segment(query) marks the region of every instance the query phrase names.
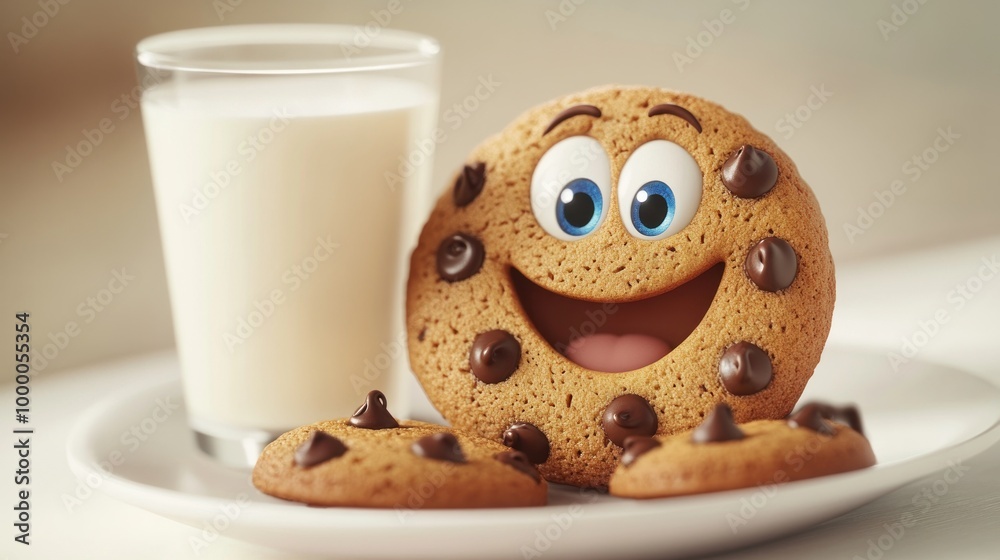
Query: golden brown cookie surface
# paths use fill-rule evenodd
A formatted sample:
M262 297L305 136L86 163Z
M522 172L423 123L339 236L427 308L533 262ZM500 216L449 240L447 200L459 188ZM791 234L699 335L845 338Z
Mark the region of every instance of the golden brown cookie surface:
M547 500L547 484L522 454L514 452L500 443L428 423L412 421L397 422L386 413L380 418L371 414L362 422L343 419L321 422L289 431L267 446L255 466L252 477L253 485L266 494L315 506L336 506L406 509L511 507L544 505Z
M834 279L825 226L815 199L786 154L742 118L698 97L658 89L609 87L568 96L531 110L474 150L449 191L438 201L413 255L408 286L407 318L411 364L432 402L454 426L500 442L544 438L550 449L539 469L550 481L589 486L606 486L627 435L672 434L696 426L718 401L730 403L738 421L784 417L791 410L817 363L829 329L834 299ZM506 433L515 424L529 424L522 438Z
M730 418L719 418L728 412L716 410L695 430L664 437L629 439L622 462L611 477L608 490L614 495L635 498L653 498L696 494L775 484L818 477L865 468L875 464L875 458L867 439L848 425L827 420L818 414L810 416L807 412L795 422L796 414L788 420L759 420L736 426Z

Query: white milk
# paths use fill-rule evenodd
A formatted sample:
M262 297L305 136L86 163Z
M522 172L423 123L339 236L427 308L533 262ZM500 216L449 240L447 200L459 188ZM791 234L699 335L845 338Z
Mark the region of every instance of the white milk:
M351 414L368 390L378 388L386 392L397 415L405 414L405 396L398 373L405 363L405 342L401 337L401 228L411 237L425 207L425 190L430 166L427 162L394 189L388 187L385 172L396 172L415 144L429 134L436 110L432 93L415 84L391 78L304 75L275 78L237 77L154 87L144 93L142 105L188 412L193 427L211 435L229 437L230 429L282 431L297 425Z

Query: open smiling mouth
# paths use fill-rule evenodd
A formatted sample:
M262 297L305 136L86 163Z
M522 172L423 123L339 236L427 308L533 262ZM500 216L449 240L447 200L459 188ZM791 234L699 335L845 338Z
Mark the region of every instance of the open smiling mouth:
M718 263L696 277L669 291L642 299L628 302L605 302L580 300L557 294L534 283L512 266L510 271L515 291L530 321L546 341L569 360L587 369L608 373L618 373L642 368L659 360L684 341L700 323L710 307L720 285L724 269L724 263Z

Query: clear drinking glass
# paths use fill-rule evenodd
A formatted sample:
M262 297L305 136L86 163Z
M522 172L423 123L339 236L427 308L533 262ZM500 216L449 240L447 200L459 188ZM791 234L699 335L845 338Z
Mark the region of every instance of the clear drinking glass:
M426 149L436 120L439 89L439 47L435 39L381 28L375 33L345 26L296 24L237 26L185 30L149 37L137 45L139 80L144 89L141 104L153 180L188 418L200 448L226 465L251 466L265 443L294 426L351 414L369 389L385 391L396 414L406 414L405 340L402 336L402 239L413 235L429 199L430 157Z

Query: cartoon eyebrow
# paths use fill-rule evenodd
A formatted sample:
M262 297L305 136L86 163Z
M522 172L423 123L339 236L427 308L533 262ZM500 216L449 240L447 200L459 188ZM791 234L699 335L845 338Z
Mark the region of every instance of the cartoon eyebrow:
M690 124L696 129L698 133L702 132L702 127L699 121L691 112L684 108L673 104L662 104L651 107L647 115L651 117L665 114L680 117Z
M563 121L573 117L583 115L598 118L602 116L602 112L598 107L591 105L575 105L564 110L557 114L545 130L543 136L547 134Z

